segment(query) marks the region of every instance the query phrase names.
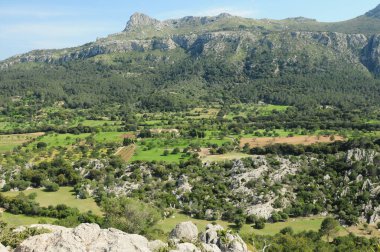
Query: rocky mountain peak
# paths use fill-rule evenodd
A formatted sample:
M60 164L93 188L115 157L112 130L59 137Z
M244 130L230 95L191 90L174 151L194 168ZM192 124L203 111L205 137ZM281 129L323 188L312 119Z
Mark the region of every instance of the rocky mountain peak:
M380 3L377 7L369 11L364 15L368 17L376 18L380 19Z
M160 21L150 17L149 16L142 13L135 12L132 16L131 16L129 21L128 21L125 29L123 30L127 32L129 31L136 30L136 29L148 26L156 27L161 23Z

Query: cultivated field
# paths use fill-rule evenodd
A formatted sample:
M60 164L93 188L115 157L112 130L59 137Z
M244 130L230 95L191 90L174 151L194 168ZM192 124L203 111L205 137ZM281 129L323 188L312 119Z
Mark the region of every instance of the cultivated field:
M247 143L248 143L250 147L262 147L274 144L286 144L299 145L297 144L306 145L310 145L316 143L328 143L336 141L340 141L344 140L344 138L340 136L332 136L334 137L328 136L295 136L293 137L273 137L251 138L242 138L240 141L240 146L242 147Z
M38 133L20 134L4 135L0 135L0 153L3 152L10 151L14 148L23 144L24 143L31 141L40 136L44 135L44 133L42 132L36 132Z
M116 153L114 154L119 156L126 162L131 161L129 160L133 157L136 147L136 145L129 145L131 146L124 147L120 147Z

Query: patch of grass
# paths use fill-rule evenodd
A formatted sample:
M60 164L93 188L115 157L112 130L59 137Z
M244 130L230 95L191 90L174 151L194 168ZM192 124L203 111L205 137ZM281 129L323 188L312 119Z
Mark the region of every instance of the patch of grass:
M49 134L44 136L36 142L43 142L47 143L48 147L48 148L53 147L64 147L73 145L83 140L91 135L90 133L76 134L59 134L55 133L53 134ZM123 135L131 132L99 132L94 135L94 137L95 141L105 143L119 143L121 144L123 140ZM33 147L37 144L35 143L31 145L29 147Z
M41 222L51 224L57 219L45 217L34 217L22 215L15 215L10 213L4 212L0 214L0 220L5 222L6 223L11 227L25 226L26 225L38 224Z
M294 231L295 233L299 233L303 231L318 231L320 228L321 224L325 217L309 217L305 218L294 218L290 219L285 222L269 223L266 224L264 229L261 230L255 229L248 225L244 225L244 226L241 231L241 233L248 233L252 232L258 235L274 235L278 233L282 229L286 227L291 227Z
M171 154L172 150L175 148L179 148L181 152L185 147L187 147L191 144L196 144L202 147L206 147L209 143L212 144L218 144L220 147L223 143L232 141L228 138L222 139L207 138L203 139L195 139L175 138L171 139L157 138L153 138L149 139L144 139L137 142L137 147L134 155L131 159L131 161L138 161L136 160L145 161L151 161L155 160L158 161L175 162L177 163L188 158L181 158L183 153ZM171 153L166 156L163 155L163 154L166 149Z
M34 193L38 194L35 200L42 206L47 207L51 205L65 204L70 207L76 207L82 212L92 211L93 213L99 215L103 215L99 207L92 198L84 199L77 199L72 187L62 187L56 192L46 192L41 189L35 189L24 191L22 192L27 195ZM20 192L5 192L4 195L11 197L17 196Z
M90 135L89 133L79 134L78 135L72 134L59 134L53 133L55 134L50 134L46 135L39 139L38 140L37 142L43 142L47 144L48 148L53 147L62 147L69 146L74 144L78 141L80 141L84 139ZM30 147L34 147L37 143L33 143Z
M203 160L201 161L208 162L216 162L230 160L246 158L252 156L244 153L234 152L230 152L232 153L228 153L221 155L207 155L201 159Z
M131 161L138 161L136 160L143 161L154 161L152 160L159 161L164 161L170 163L179 163L180 160L185 158L181 158L182 153L175 154L171 154L172 149L162 148L155 148L148 150L144 150L142 146L138 146L135 152L135 154L131 159ZM165 157L163 154L165 150L169 150L169 154Z
M380 124L380 120L373 119L371 120L366 121L367 124L376 124L374 125Z
M123 141L123 135L127 134L131 134L131 132L98 132L100 133L96 133L94 137L97 142L117 143L122 143Z

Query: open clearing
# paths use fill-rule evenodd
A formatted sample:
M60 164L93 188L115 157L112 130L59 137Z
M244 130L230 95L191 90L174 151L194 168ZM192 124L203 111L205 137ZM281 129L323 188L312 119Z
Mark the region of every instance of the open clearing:
M45 217L33 217L22 215L23 214L17 215L12 214L10 213L4 212L0 214L0 220L3 221L8 224L9 227L16 227L20 226L27 225L37 224L41 222L51 224L57 219Z
M335 137L327 136L295 136L293 137L273 137L251 138L242 138L240 141L240 146L242 147L247 143L248 143L250 147L262 147L274 144L284 144L299 145L297 144L306 145L310 145L316 143L330 143L336 141L343 141L344 139L343 137L339 136L333 136Z
M136 145L129 145L131 146L124 147L120 147L116 153L114 154L120 156L123 160L127 162L133 157L135 149L136 149Z
M36 132L38 133L20 134L4 135L0 135L0 153L13 150L16 147L22 145L22 144L33 140L40 136L44 135L44 133L42 132Z
M37 193L36 201L41 205L39 206L47 207L51 205L65 204L70 207L76 207L82 212L92 211L93 213L99 215L103 215L99 207L92 198L84 199L77 199L75 194L73 192L73 187L62 187L56 192L46 192L41 189L33 189L22 192L26 195L33 193ZM21 192L5 192L4 195L11 197L17 196Z

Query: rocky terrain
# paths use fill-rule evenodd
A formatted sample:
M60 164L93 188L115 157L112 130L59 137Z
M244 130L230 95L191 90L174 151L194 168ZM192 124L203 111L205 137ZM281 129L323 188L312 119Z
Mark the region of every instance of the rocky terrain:
M74 251L81 252L102 252L106 251L113 252L156 252L160 251L181 252L199 252L203 251L210 252L248 252L247 246L239 236L223 229L221 226L209 224L204 232L199 234L198 228L191 222L184 222L178 224L171 233L167 244L159 240L151 241L140 235L128 234L116 229L101 229L97 224L82 224L75 228L65 228L49 225L35 225L32 227L48 229L51 233L47 233L30 237L14 250L14 252L34 252L38 251L53 252L70 252ZM11 251L2 246L0 249L1 252Z

